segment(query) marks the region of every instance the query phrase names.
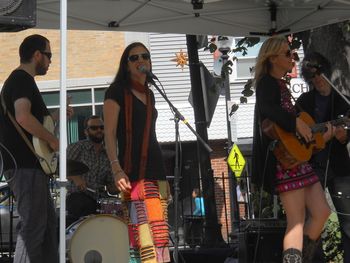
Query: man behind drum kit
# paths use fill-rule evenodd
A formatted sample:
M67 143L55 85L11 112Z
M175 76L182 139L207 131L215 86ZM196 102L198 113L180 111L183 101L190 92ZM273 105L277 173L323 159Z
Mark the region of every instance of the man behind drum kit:
M68 194L66 202L67 206L67 226L73 223L81 217L96 213L97 207L97 199L103 188L107 185L108 192L112 194L116 194L116 188L115 188L110 166L103 142L104 138L104 124L102 118L96 115L92 115L85 120L84 124L86 139L69 145L67 149L67 156L68 160L78 161L87 166L89 169L85 174L83 170L81 174L75 175L68 174L69 183L68 187Z

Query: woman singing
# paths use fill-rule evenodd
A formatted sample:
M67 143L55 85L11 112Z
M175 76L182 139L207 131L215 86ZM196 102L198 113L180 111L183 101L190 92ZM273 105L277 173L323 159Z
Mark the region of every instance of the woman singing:
M155 99L145 72L151 70L151 60L149 50L141 43L137 42L127 46L121 57L119 68L116 76L113 82L107 90L105 95L104 108L105 132L105 142L114 177L115 184L122 193L122 199L128 212L128 221L131 259L140 258L142 262L170 262L168 246L169 232L167 224L167 201L169 193L160 146L156 138L155 125L157 114L155 107Z

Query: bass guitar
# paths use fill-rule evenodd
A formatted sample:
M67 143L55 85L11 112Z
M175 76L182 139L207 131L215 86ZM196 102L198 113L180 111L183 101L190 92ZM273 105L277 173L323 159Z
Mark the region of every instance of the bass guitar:
M310 115L305 112L301 112L299 117L310 127L313 134L313 140L307 143L302 137L297 134L291 133L286 131L270 120L266 118L262 123L262 129L265 134L272 139L276 140L277 142L274 147L273 151L275 156L285 169L290 169L301 163L308 161L315 152L322 150L325 146L325 142L322 135L327 129L325 124L329 123L334 126L339 126L343 125L350 126L350 121L348 117L342 117L328 122L316 124Z
M47 142L40 139L34 136L33 137L32 141L33 143L34 149L39 160L41 166L43 170L47 175L51 175L54 174L57 168L58 161L58 157L56 153L49 146ZM54 122L51 116L49 115L44 117L43 124L44 128L45 128L54 135L55 127Z

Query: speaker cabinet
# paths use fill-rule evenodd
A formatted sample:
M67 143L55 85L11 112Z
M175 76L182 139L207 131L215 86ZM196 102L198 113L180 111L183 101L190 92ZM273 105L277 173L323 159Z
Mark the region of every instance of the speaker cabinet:
M283 240L285 231L285 227L276 223L276 225L269 225L268 227L263 224L258 228L254 225L245 229L245 231L239 233L239 244L238 257L240 263L265 263L282 262Z
M34 27L36 24L36 0L0 0L0 32L14 32L26 29L27 28Z

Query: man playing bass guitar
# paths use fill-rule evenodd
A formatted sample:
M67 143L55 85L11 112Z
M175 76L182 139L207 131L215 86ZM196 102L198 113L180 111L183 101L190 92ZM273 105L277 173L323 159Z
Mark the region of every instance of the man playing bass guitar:
M58 262L58 252L56 226L56 216L52 199L50 195L48 184L49 179L42 169L39 159L33 148L32 140L34 136L46 142L53 152L59 150L59 140L43 126L44 118L50 115L34 79L35 76L47 74L52 55L49 40L41 35L32 35L25 38L19 47L20 65L13 71L5 82L1 94L0 121L0 137L2 145L1 150L4 161L4 174L11 189L14 193L17 203L18 212L20 216L14 262L18 263L30 262L41 263L48 262L53 263Z

